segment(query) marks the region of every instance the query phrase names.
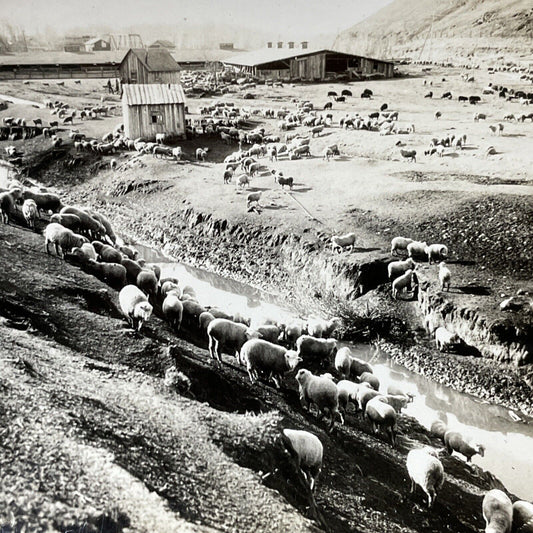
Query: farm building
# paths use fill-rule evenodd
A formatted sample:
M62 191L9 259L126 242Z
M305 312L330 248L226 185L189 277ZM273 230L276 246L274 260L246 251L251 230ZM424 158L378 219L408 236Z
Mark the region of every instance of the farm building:
M90 39L90 35L84 36L66 36L63 45L63 50L66 52L77 53L85 50L84 43Z
M233 57L238 50L234 49L225 49L219 48L217 49L180 49L171 51L172 56L182 69L191 70L197 70L221 66L225 59Z
M260 78L315 81L319 81L331 77L342 75L355 79L372 76L389 78L393 76L394 62L382 60L325 49L313 50L308 49L272 48L267 48L259 50L238 54L224 60L224 64L233 67L238 71L256 76Z
M148 49L131 49L127 52L122 61L120 67L120 76L123 84L155 84L159 83L176 84L180 82L180 68L167 49L150 48Z
M177 138L185 138L185 97L181 84L130 84L123 86L122 102L124 130L126 136L132 139L141 138L148 140L155 138L156 133L165 133Z
M175 49L175 45L170 41L166 40L156 40L151 45L150 43L149 48L165 49Z
M101 38L94 38L89 40L84 43L85 49L87 52L98 51L107 51L111 50L109 41Z

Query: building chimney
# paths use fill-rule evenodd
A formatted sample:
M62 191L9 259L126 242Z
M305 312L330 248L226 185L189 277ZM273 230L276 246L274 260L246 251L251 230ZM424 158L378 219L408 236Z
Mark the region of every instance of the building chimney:
M308 47L308 42L306 41L302 41L301 44L301 48L303 49L307 49Z
M267 48L271 48L273 47L273 43L271 42L267 42Z
M279 49L283 48L283 42L279 41L278 43L277 41L277 48Z
M296 44L292 41L289 41L288 43L288 47L289 49L293 49L294 48L294 44Z

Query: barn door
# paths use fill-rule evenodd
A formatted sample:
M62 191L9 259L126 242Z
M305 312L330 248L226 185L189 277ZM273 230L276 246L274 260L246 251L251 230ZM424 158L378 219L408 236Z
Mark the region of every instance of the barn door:
M298 62L299 68L299 72L298 76L303 79L307 78L307 71L308 61L307 59L303 59Z

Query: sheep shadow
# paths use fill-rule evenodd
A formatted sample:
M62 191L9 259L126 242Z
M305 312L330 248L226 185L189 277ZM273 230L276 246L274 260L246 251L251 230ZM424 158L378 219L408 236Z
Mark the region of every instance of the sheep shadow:
M311 137L314 138L318 138L325 137L329 136L333 134L333 132L325 132L327 133L322 133L322 134L316 137Z
M456 287L458 293L473 295L480 296L487 296L491 295L491 291L489 287L478 285L470 285L465 286L460 286Z
M253 186L246 189L250 192L261 192L265 191L270 190L270 188L262 187L253 187Z
M293 186L292 192L308 192L313 190L313 188L311 187L299 187L297 188Z
M478 150L479 148L478 146L466 145L462 147L462 151L468 150L466 151Z
M443 157L458 158L459 156L460 155L456 152L448 152L443 154Z
M261 205L261 206L263 209L274 210L286 209L288 207L285 205Z
M447 260L446 263L450 264L466 266L472 266L476 264L476 262L472 260L463 260L458 259L454 260Z
M340 156L336 156L338 157L333 158L333 161L338 162L345 162L353 160L348 156L342 155Z
M517 133L515 134L502 134L502 137L523 137L526 135L521 133Z
M362 247L353 247L351 251L357 253L364 253L366 252L377 251L381 249L377 247L367 247L369 248Z

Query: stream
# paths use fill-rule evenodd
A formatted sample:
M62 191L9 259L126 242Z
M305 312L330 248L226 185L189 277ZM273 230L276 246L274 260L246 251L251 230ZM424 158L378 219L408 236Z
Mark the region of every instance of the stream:
M445 422L449 429L458 430L471 442L483 444L485 448L484 458L476 454L471 461L492 473L503 482L507 489L521 498L529 501L533 500L533 420L525 419L521 422L515 422L511 417L507 408L485 402L474 397L433 382L392 362L386 353L368 345L343 343L350 347L353 355L371 362L383 389L391 382L416 396L403 412L416 419L428 429L433 421L439 419ZM152 249L136 245L140 253L147 261L157 263L161 268L163 277L177 277L181 286L190 285L195 289L200 304L215 306L229 313L239 312L252 319L252 327L267 317L283 321L295 316L294 312L287 308L282 299L245 284L199 269L175 262Z

